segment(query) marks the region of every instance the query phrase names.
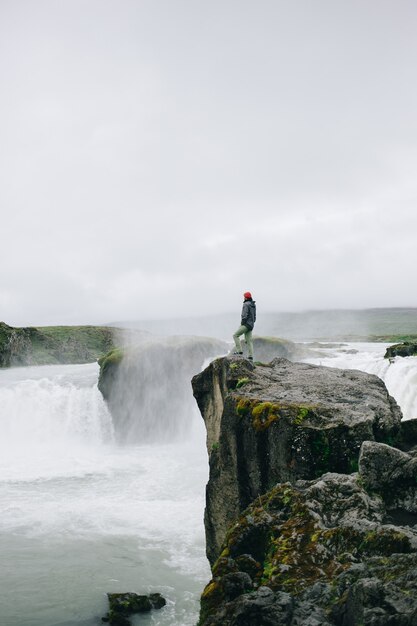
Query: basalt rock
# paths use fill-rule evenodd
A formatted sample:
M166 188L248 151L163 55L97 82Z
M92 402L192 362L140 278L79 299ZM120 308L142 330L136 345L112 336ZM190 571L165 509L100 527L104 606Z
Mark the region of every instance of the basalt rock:
M394 399L390 397L383 382L378 377L354 370L343 370L290 362L285 359L276 359L266 366L255 366L242 358L220 358L211 363L204 371L193 378L193 391L206 425L210 468L210 475L207 487L205 521L208 558L213 566L219 555L228 528L251 503L278 483L314 479L327 472L350 473L357 470L359 453L362 442L367 440L394 443L399 435L401 412Z
M107 615L102 618L102 622L108 623L112 626L130 626L131 623L129 619L130 616L137 613L145 613L149 612L153 609L159 609L166 605L165 599L159 593L155 593L148 595L141 595L130 592L128 593L108 593L109 607L109 611Z
M415 449L417 450L417 419L415 418L401 422L400 431L400 436L398 442L398 446L401 450L405 451L409 451Z
M417 342L403 342L405 343L396 344L391 346L387 348L384 358L390 358L388 359L394 358L398 356L402 357L415 356L417 355Z
M417 526L390 523L392 499L385 486L395 466L398 481L408 481L411 475L407 464L413 461L402 457L399 465L394 462L396 452L374 443L364 443L361 454L361 473L348 475L328 473L316 480L279 484L253 502L229 529L219 557L212 567L213 577L202 594L199 626L334 626L383 625L413 626L417 625ZM391 454L394 461L386 466L377 460L385 453ZM251 562L250 574L246 565Z
M389 519L394 523L412 525L417 525L417 452L409 454L392 447L374 442L364 442L359 459L359 466L364 485L368 491L380 493L383 498Z

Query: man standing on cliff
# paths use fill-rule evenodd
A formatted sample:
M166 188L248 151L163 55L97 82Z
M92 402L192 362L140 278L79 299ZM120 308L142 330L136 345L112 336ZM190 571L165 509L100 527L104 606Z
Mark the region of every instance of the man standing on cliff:
M248 359L253 362L253 349L252 332L256 319L256 305L250 292L246 292L243 294L244 298L241 317L241 324L233 336L236 348L235 355L242 355L243 353L240 337L241 335L245 335L245 339L248 349Z

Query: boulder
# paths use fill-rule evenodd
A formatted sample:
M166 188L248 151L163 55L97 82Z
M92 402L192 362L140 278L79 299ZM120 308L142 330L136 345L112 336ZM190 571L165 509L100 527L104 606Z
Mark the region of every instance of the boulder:
M255 366L242 358L221 358L214 361L192 380L194 394L206 425L210 472L206 495L205 521L208 559L212 565L216 560L230 525L247 506L278 483L314 479L327 472L349 473L357 470L360 447L365 440L393 443L398 436L402 412L379 377L354 370L344 370L291 362L282 358L273 360L269 365Z
M112 626L130 626L131 623L129 617L134 614L139 613L145 613L149 612L153 609L159 609L166 605L166 600L158 593L153 593L149 595L141 595L131 592L126 593L108 593L109 611L106 616L102 618L102 622L108 623Z
M386 470L378 463L378 468L370 473L345 475L328 473L313 481L300 481L275 485L270 491L256 499L230 527L218 559L212 567L213 578L202 593L199 626L273 626L277 625L300 626L355 626L359 624L415 626L417 613L417 527L391 524L389 520L389 499L385 501L386 489L378 489L377 474L384 485L389 479L391 466ZM368 444L364 444L361 456L363 466L371 451ZM249 558L257 564L250 573L241 567ZM232 595L229 590L229 580L244 580L244 585L234 586ZM372 474L372 490L368 491L363 487ZM379 452L386 451L384 445Z
M398 356L402 357L415 356L417 355L417 342L403 342L405 343L396 344L391 346L387 348L384 358L392 359Z
M417 453L408 454L395 448L379 443L368 441L362 445L359 461L359 468L364 485L368 491L377 492L382 495L390 519L393 523L417 525Z
M401 422L400 429L400 436L398 442L398 446L401 450L408 451L413 449L417 449L417 418L406 420Z

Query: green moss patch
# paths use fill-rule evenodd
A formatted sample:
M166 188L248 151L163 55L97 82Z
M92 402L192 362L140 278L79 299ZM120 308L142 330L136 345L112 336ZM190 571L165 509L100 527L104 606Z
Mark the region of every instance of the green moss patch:
M252 426L258 432L266 430L275 422L284 417L294 424L299 425L303 423L306 419L315 415L315 407L311 406L294 404L278 403L247 398L238 398L236 404L236 414L242 417L249 416L252 418Z
M366 531L348 526L337 526L333 528L324 528L310 509L302 493L288 484L278 485L265 495L258 498L230 529L227 535L223 553L213 568L213 574L218 582L211 587L207 586L204 598L214 594L217 600L221 589L220 578L226 573L239 569L239 557L250 554L260 565L254 576L256 586L265 585L274 590L283 590L298 596L304 589L319 581L330 581L352 565L366 557L390 555L394 553L411 553L410 541L407 536L393 528L386 527L376 530Z
M103 356L97 361L100 366L101 372L105 372L110 366L118 365L123 359L124 355L124 350L120 348L115 348L107 354Z
M417 354L417 342L415 341L412 342L410 341L405 342L393 345L387 348L384 358L394 358L397 356L403 357L416 356Z

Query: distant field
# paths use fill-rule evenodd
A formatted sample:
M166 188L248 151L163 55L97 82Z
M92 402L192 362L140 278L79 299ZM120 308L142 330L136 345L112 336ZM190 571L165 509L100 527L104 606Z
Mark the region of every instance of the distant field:
M261 302L257 301L258 318L255 328L255 335L269 335L296 340L316 340L385 341L389 343L417 337L417 308L398 308L351 310L337 310L271 313L263 310ZM202 335L230 340L240 321L240 306L238 302L235 313L165 320L119 321L116 326L140 329L162 334L189 334Z
M115 344L114 340L117 330L113 328L90 326L69 326L16 328L0 322L0 367L5 367L23 365L41 365L63 363L82 363L93 362L113 348Z

